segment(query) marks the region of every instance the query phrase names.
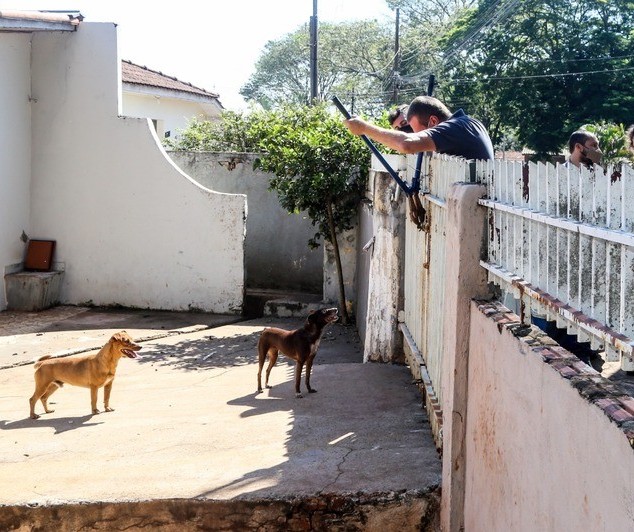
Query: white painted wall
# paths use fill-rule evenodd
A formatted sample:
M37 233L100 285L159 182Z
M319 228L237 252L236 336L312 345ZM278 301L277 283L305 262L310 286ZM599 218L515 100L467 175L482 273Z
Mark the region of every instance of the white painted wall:
M31 117L29 97L30 93L30 34L0 34L0 63L2 70L0 77L0 102L3 116L0 120L0 274L11 273L14 266L23 262L25 247L20 238L23 232L30 234L30 206L29 201L31 174ZM0 291L0 310L6 308L6 295L3 282Z
M32 171L30 237L57 239L56 262L66 270L61 297L62 303L106 305L177 310L197 309L220 313L240 313L244 287L244 245L246 205L245 196L215 193L200 186L180 171L164 153L149 121L131 118L118 118L120 66L116 41L116 26L111 23L82 23L75 33L39 33L33 35L32 58L32 90L37 102L32 104ZM15 197L1 201L16 205L11 216L3 215L13 224L12 237L30 220L16 211L29 212L24 187L17 182L28 179L28 131L21 131L22 140L12 147L12 151L27 150L16 164ZM16 105L28 94L24 64L28 64L28 37L1 35L0 48L5 56L7 46L16 43L14 71L21 75L23 88L10 101ZM2 250L4 263L15 261L20 253ZM28 117L28 109L20 112L19 117ZM11 84L3 74L1 85Z
M247 232L245 246L247 287L255 289L270 289L300 291L321 294L324 275L323 270L323 247L313 250L308 247L308 241L317 232L305 213L291 215L280 204L277 194L268 188L272 175L252 168L258 155L245 153L169 152L170 156L179 167L203 186L223 192L246 194L248 203Z
M170 140L179 138L181 131L185 129L193 118L197 118L210 120L219 116L220 108L216 112L209 114L208 111L211 104L202 105L201 103L191 100L172 98L166 95L162 96L156 96L149 94L136 93L123 89L122 112L124 116L143 118L149 118L157 121L157 134L162 141L168 131Z
M466 444L465 530L498 532L623 531L634 529L634 454L627 435L597 406L581 396L572 383L544 361L540 352L531 348L527 341L516 337L497 318L492 318L489 310L481 311L474 302L471 312L467 425ZM595 384L603 378L595 374Z

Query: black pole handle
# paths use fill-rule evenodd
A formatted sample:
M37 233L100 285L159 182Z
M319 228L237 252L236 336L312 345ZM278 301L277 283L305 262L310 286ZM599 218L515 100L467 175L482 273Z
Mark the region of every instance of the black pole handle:
M409 196L413 193L410 188L399 176L396 171L392 168L369 138L365 135L361 135L361 137L384 167L405 193ZM346 119L350 119L351 115L343 105L337 96L333 96L332 101L339 111L343 114Z

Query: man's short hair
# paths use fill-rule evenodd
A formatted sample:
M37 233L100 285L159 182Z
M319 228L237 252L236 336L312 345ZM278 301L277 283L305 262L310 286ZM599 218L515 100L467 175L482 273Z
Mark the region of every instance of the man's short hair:
M388 120L391 125L399 116L403 115L404 118L407 118L407 113L408 107L406 104L402 104L391 110L388 114Z
M409 122L410 117L415 116L419 118L422 122L428 121L431 116L436 116L441 122L451 117L451 113L447 107L439 100L430 96L419 96L412 101L409 106L407 117Z
M569 139L568 144L568 148L570 153L572 154L577 143L585 146L585 143L589 140L595 140L596 136L588 131L584 130L578 130L573 132Z

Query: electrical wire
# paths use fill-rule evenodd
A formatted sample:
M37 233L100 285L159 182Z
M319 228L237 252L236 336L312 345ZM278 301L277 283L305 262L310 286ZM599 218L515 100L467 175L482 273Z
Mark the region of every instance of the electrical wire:
M490 77L484 76L479 80L477 80L466 78L451 79L451 83L485 81L496 81L517 80L528 79L551 78L600 74L607 74L615 72L629 71L634 70L634 67L624 67L613 69L564 73L544 74L529 75L515 76L492 76Z
M507 0L506 4L497 9L502 0L496 0L485 12L482 16L487 20L482 20L476 23L476 27L471 30L466 37L456 44L449 48L443 55L443 62L447 62L458 53L463 50L467 50L476 44L482 37L477 35L481 33L486 29L493 27L501 22L508 17L521 0Z

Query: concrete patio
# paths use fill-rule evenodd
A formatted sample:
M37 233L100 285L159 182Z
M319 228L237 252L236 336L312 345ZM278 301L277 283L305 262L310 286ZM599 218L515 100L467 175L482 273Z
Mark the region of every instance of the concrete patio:
M319 392L296 400L292 383L293 367L281 358L271 374L272 389L256 396L256 342L263 326L297 327L303 320L274 318L239 321L237 316L59 307L38 313L0 312L0 464L0 529L13 530L141 529L164 530L438 530L441 466L418 390L405 366L362 363L362 350L353 327L335 325L326 330L313 370L312 384ZM115 412L90 415L89 390L66 385L48 401L56 411L33 421L28 416L28 398L33 392L32 360L46 354L93 352L118 330L127 330L143 347L138 360L121 359L111 399Z

